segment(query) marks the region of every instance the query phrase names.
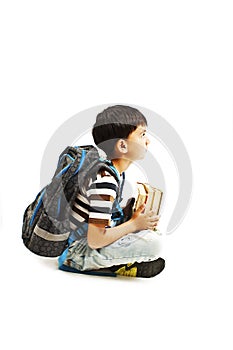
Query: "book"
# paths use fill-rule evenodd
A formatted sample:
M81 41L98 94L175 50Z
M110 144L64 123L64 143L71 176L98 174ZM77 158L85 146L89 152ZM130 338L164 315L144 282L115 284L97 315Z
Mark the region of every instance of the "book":
M162 199L163 195L163 191L153 186L152 186L148 183L137 182L137 197L135 201L134 210L137 210L141 205L145 203L146 205L144 213L145 212L146 213L152 210L156 212L156 215L159 215Z

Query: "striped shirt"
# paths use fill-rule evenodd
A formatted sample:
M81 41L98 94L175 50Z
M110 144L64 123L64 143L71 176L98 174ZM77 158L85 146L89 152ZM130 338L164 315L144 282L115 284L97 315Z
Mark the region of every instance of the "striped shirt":
M91 223L96 224L101 224L105 226L112 226L112 221L111 219L114 201L116 198L118 190L118 184L116 180L108 171L104 170L99 172L95 180L94 181L90 180L86 196L79 194L76 198L73 206L71 211L70 222L70 226L72 230L76 230L80 223L81 222Z

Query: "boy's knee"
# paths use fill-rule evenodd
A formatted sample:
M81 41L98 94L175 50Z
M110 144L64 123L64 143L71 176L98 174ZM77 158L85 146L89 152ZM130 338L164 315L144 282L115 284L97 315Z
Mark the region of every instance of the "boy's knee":
M148 254L154 256L152 255L157 255L161 252L162 248L162 244L161 239L160 240L156 233L157 232L155 232L151 230L147 230L147 231L144 236L146 248L148 250Z

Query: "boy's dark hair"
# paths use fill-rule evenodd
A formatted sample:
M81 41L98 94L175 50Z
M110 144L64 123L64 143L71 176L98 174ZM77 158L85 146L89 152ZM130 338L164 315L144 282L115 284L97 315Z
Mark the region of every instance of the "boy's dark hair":
M107 108L97 115L96 122L93 127L92 132L93 137L95 144L105 152L109 158L113 153L116 142L120 139L127 139L130 133L132 133L139 126L147 126L147 120L141 112L135 108L123 105L115 105Z

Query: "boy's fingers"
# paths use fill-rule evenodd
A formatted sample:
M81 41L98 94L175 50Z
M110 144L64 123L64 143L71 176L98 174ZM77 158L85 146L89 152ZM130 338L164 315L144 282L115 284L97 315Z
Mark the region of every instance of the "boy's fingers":
M143 211L145 207L145 204L142 204L138 209L139 211Z
M140 214L145 208L145 204L143 204L136 210L135 214L136 213Z
M153 217L157 217L160 218L161 216L161 214L157 215L156 212L151 210L150 212L149 210L149 214L148 212L149 216Z
M157 216L151 216L149 217L150 221L159 221L160 217L161 216L155 215Z

